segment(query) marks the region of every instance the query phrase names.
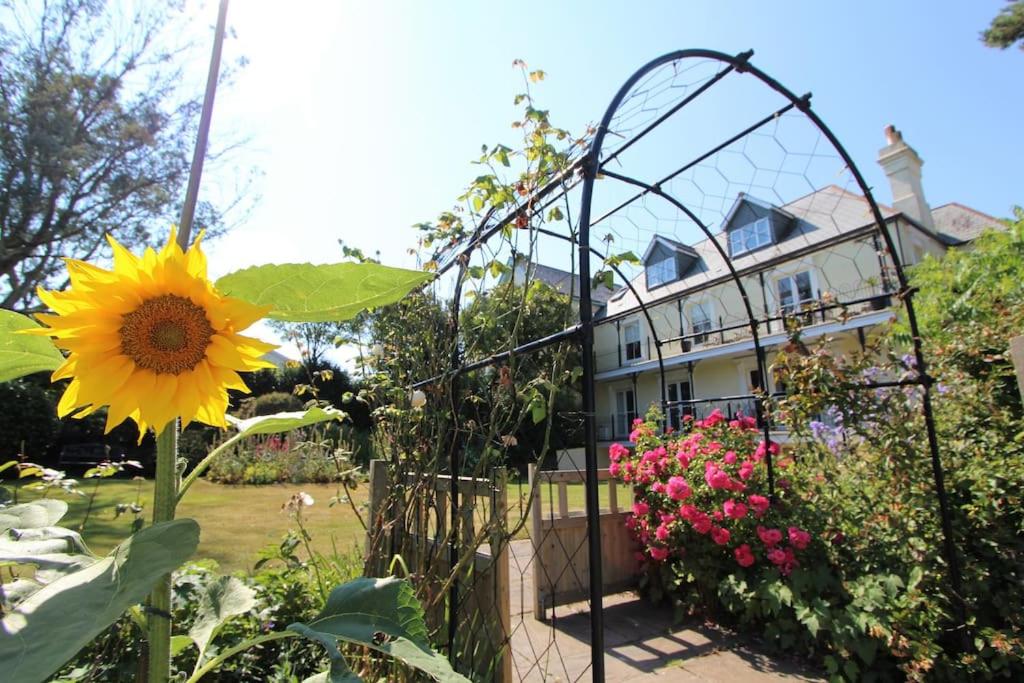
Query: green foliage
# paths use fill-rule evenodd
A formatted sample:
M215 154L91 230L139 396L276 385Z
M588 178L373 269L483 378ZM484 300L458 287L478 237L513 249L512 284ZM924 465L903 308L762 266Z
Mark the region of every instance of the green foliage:
M62 257L89 259L100 251L106 232L127 244L146 243L154 226L163 231L176 217L187 178L201 91L184 92L181 70L195 53L183 39L190 14L178 2L129 7L93 0L61 0L43 3L19 0L0 4L0 53L4 86L0 91L0 186L6 188L0 218L0 305L8 309L33 306L36 287L54 281L63 270ZM205 201L198 206L196 222L212 234L224 228L218 211ZM238 140L220 137L219 142L229 147ZM223 162L226 158L212 149L211 158Z
M56 416L56 393L48 386L48 382L39 378L27 377L0 384L0 460L23 455L36 462L41 462L56 443L61 431L61 425Z
M293 394L281 392L272 392L256 396L250 399L243 400L236 416L242 419L269 415L280 412L290 412L303 410L303 402Z
M336 322L350 319L365 310L380 307L396 302L417 287L433 279L433 274L396 268L373 263L340 263L325 265L306 264L271 264L250 267L224 276L216 282L217 288L226 295L234 296L256 304L270 307L267 317L277 320L293 322Z
M53 526L40 527L35 535L44 536L27 549L38 567L36 578L42 585L7 612L0 623L0 656L6 664L5 674L15 680L28 682L45 680L104 629L115 621L131 606L140 602L162 576L177 567L196 550L199 536L198 526L193 520L184 519L155 525L139 532L121 544L104 559L96 560L80 554L83 549L73 532L58 533ZM51 562L52 548L57 543L73 547L77 554L56 553L61 557ZM20 542L25 540L31 529L23 529L16 536ZM59 567L57 579L51 572Z
M1009 5L1001 9L988 28L982 32L982 39L985 44L991 47L1005 49L1020 41L1024 41L1024 0L1008 0ZM1024 50L1024 42L1019 46Z
M454 672L446 658L432 649L428 641L424 612L408 581L391 577L384 579L365 578L355 579L333 590L320 614L308 624L293 623L288 628L323 645L327 649L331 664L329 681L362 680L351 672L337 644L338 640L371 648L392 657L441 681L468 682L466 678Z
M54 370L62 364L64 359L61 353L47 337L17 333L22 330L39 328L40 325L28 317L12 311L0 309L0 382L5 382L37 372Z

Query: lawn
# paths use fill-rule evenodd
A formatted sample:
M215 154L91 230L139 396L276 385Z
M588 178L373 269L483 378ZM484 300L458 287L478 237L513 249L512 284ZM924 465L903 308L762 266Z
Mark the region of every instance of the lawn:
M344 493L334 485L321 484L246 486L228 486L197 480L178 509L178 516L195 518L201 526L201 541L196 557L215 559L224 571L251 570L260 549L279 542L290 528L295 528L295 520L281 509L293 493L302 490L314 497L314 505L304 510L304 524L312 539L313 548L323 553L346 552L362 547L365 538L362 524L347 503L329 504L331 498ZM94 553L105 553L130 534L131 514L114 517L115 504L139 501L144 507L143 517L148 521L151 513L152 480L107 479L98 481L95 498L83 532L84 538ZM86 496L59 495L69 503L69 513L61 522L62 526L78 530L85 516L96 481L81 481ZM529 486L515 483L508 485L508 524L514 526L528 510ZM567 488L568 509L575 512L584 510L584 488L582 484L569 484ZM543 512L558 514L556 487L543 486L541 493ZM365 519L368 487L362 484L353 494L353 500ZM619 509L628 504L629 494L625 487L618 486ZM608 508L608 485L603 483L600 489L601 508ZM479 498L476 513L481 522L486 516L486 500ZM22 488L18 493L21 502L40 495ZM529 538L530 525L526 523L515 537Z
M347 552L364 541L363 527L347 503L329 505L330 499L338 494L338 486L322 484L244 486L227 486L197 480L178 509L178 517L192 517L202 526L200 544L196 557L215 559L224 571L251 569L259 550L270 544L276 544L296 522L280 508L295 491L304 490L314 498L314 505L304 510L304 524L312 537L314 549L330 554L333 542L339 551ZM147 521L151 513L152 481L101 480L83 535L92 550L97 553L105 553L130 533L131 515L114 516L114 506L120 502L134 502L138 494L145 509L143 515ZM61 524L73 529L79 528L89 504L89 497L63 495L71 508ZM367 488L362 486L352 493L357 506L366 502ZM18 497L23 501L39 495L22 489ZM90 495L95 482L82 481L82 490Z

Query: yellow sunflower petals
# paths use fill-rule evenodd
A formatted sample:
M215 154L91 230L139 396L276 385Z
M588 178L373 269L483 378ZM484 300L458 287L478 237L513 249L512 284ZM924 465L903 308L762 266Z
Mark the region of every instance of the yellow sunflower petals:
M58 403L57 409L58 417L63 418L79 407L78 399L81 386L81 381L75 377L69 384Z

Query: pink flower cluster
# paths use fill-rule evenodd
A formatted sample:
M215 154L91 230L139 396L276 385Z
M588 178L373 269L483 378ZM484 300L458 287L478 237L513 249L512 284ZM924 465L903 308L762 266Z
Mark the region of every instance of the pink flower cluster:
M755 418L740 415L730 419L715 409L704 420L684 421L681 431L659 434L656 421L636 420L631 437L633 449L614 443L609 450L611 476L633 485L636 499L626 524L643 549L643 561L663 562L686 553L715 553L744 569L764 562L788 576L800 563L800 555L812 542L811 534L795 525L782 524L783 511L774 507L764 491L765 459L769 453L774 458L780 454L779 444L760 441ZM783 468L788 463L774 459L776 468Z

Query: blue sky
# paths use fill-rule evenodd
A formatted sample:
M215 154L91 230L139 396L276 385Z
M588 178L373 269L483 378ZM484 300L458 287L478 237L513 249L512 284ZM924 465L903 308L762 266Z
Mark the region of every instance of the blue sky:
M470 163L484 143L515 143L513 96L522 90L521 76L511 67L516 57L549 75L535 90L539 105L550 110L555 124L577 132L598 118L623 80L648 59L677 48L706 47L732 53L754 48L753 63L798 93L812 91L814 107L843 142L883 202L890 200L887 182L875 161L886 124L894 123L923 158L926 195L932 207L954 200L1003 217L1014 203L1024 204L1024 142L1019 121L1024 101L1024 50L990 50L977 36L1004 3L999 0L908 2L571 2L291 2L287 4L235 0L228 15L238 35L225 46L229 56L245 55L250 62L233 87L219 94L213 132L240 131L253 139L238 161L261 168L260 199L247 221L210 249L215 273L265 261L331 261L340 258L339 238L396 265L413 265L406 250L416 242L411 225L447 209L478 171ZM197 8L196 31L206 31L216 7L208 1ZM720 139L727 132L708 119L704 135ZM224 175L207 177L211 193L228 181Z

